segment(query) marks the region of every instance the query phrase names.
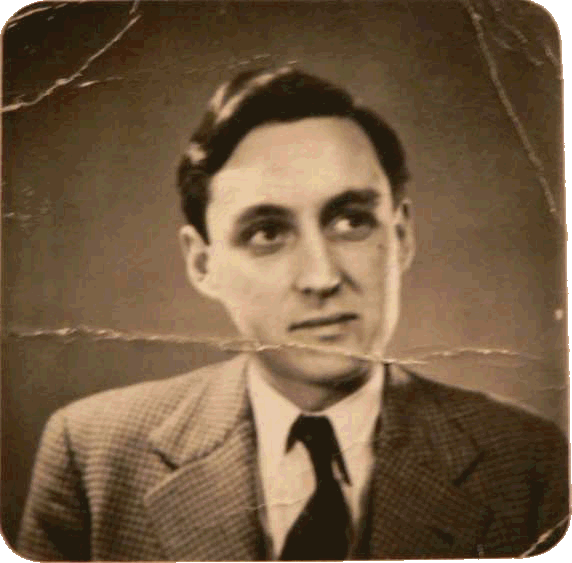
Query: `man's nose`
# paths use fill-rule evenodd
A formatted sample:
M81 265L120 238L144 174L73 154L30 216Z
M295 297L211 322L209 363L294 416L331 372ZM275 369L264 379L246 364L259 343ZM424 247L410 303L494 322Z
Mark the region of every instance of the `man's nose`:
M322 236L314 235L301 242L300 247L299 264L298 273L296 279L296 286L298 290L305 295L315 295L323 298L330 296L338 292L342 283L342 276L326 240Z

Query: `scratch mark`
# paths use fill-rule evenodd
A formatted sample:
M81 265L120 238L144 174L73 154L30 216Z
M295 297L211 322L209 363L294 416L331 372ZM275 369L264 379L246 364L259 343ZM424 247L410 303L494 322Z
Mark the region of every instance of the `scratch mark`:
M544 63L539 59L531 55L526 49L518 50L514 47L510 45L503 39L489 30L489 34L492 39L500 46L505 50L510 52L523 54L527 59L530 63L537 67L543 66Z
M560 62L552 50L549 45L548 45L543 40L543 45L544 51L548 58L553 64L556 67L560 70L561 66ZM561 76L560 74L559 79Z
M504 49L511 52L515 52L516 50L515 48L508 44L505 40L493 33L489 31L489 34L494 41L500 46Z
M223 69L227 70L243 66L266 59L273 58L273 54L263 53L252 56L253 57L235 60L231 62L226 61L223 63L217 63L204 67L197 67L188 69L183 72L183 74L190 75L200 72L210 72ZM155 72L155 69L145 69L137 72Z
M203 338L172 334L152 334L135 331L131 332L107 328L95 327L84 325L79 325L74 327L50 328L23 328L17 327L9 330L8 335L19 338L32 338L53 337L68 340L84 337L91 338L97 341L106 340L112 340L126 342L156 342L178 344L203 344L230 350L234 349L238 351L243 350L248 343L237 340L226 340L218 338ZM251 350L254 344L250 344Z
M538 393L552 393L556 391L563 392L568 391L569 387L566 383L563 385L555 385L551 386L535 387L525 394L524 397L534 398Z
M17 103L2 107L2 113L14 111L24 107L29 107L34 105L49 96L58 89L69 84L81 76L84 71L88 68L91 63L105 53L113 45L122 38L125 33L139 20L141 16L136 16L130 20L124 28L104 46L86 60L74 73L67 77L56 80L46 91L41 93L30 101L22 101Z
M561 223L554 197L545 176L543 164L537 155L529 139L525 129L512 104L499 76L497 65L485 39L483 27L481 24L482 17L476 12L470 0L461 0L468 13L476 33L479 45L488 67L490 78L494 85L501 102L511 121L524 148L528 158L536 172L537 178L542 188L551 214Z
M120 81L125 80L125 78L121 76L113 76L102 79L91 80L79 83L76 87L77 88L84 88L97 84L101 84L113 81Z
M499 22L500 26L519 41L521 45L522 51L521 51L530 62L537 67L541 66L545 63L531 54L528 47L530 45L530 41L522 31L516 26L508 22L502 15L502 10L499 5L495 5L493 0L489 0L495 12L495 19ZM553 58L552 58L545 52L549 62L553 64L557 67L559 67L558 61L555 62Z
M131 14L133 14L138 8L140 1L141 0L134 0L134 1L129 12Z
M4 219L14 219L18 221L24 222L24 223L28 221L32 218L32 215L18 212L8 212L3 214Z
M156 342L178 344L203 344L220 348L227 351L260 351L285 347L300 349L320 350L321 348L297 343L269 344L241 339L223 339L215 337L200 337L172 334L152 334L135 331L127 331L83 325L73 327L51 328L36 328L14 327L9 330L9 335L19 338L31 338L52 337L71 340L75 338L88 337L96 340L114 340L126 342ZM502 348L490 348L463 347L440 351L435 351L419 355L414 354L407 358L385 358L375 354L359 354L335 350L335 354L375 361L385 361L406 364L428 364L430 359L445 358L453 358L471 354L486 356L498 355L503 356L525 358L537 361L542 361L540 357ZM326 350L331 353L330 349Z
M562 533L563 529L566 525L570 517L568 514L567 516L560 520L556 525L545 532L541 534L534 544L522 554L518 558L523 558L532 555L539 546L550 539L553 535Z
M3 218L17 221L27 234L29 234L33 224L32 220L35 214L33 207L35 190L30 186L26 186L21 190L22 198L22 205L20 209L12 209L2 214ZM49 199L46 195L38 211L40 215L45 215L49 211L50 205ZM48 206L47 212L43 213L45 206Z
M189 68L182 73L186 75L192 75L201 72L207 73L219 70L228 70L237 66L241 66L269 59L273 59L275 55L265 53L253 55L252 57L235 61L231 63L225 62L202 67ZM83 81L74 86L78 89L89 87L98 84L103 84L114 81L127 81L131 83L137 83L138 80L144 80L136 76L110 76L105 78ZM157 67L137 70L134 74L139 75L149 73L157 74L159 70L169 74L170 71L158 65ZM4 111L15 109L14 106L27 105L31 105L31 102L22 102L22 94L16 97L17 102L5 108ZM289 60L286 64L297 64L298 60Z
M536 66L542 66L543 62L530 54L526 46L530 44L529 40L523 32L516 26L508 22L502 15L503 10L497 0L488 0L495 13L494 17L505 30L519 41L523 47L523 51L528 60ZM560 62L549 47L543 43L543 49L548 61L554 65L558 69L560 69ZM490 30L489 31L494 40L495 38ZM515 51L515 49L510 50Z
M97 84L101 81L98 80L93 80L89 81L83 82L77 85L77 88L83 88L88 87L92 85Z
M500 17L498 19L502 26L510 32L519 40L520 40L523 45L527 45L529 42L528 38L524 35L520 29L506 21L504 18Z
M47 7L40 7L32 9L22 14L13 16L7 21L7 29L13 26L18 22L33 14L42 12L53 9L52 5Z
M274 55L266 53L254 55L250 58L244 59L231 63L226 63L214 64L204 67L198 67L186 69L182 74L191 75L201 72L210 72L223 69L229 69L235 66L242 66L267 59L272 59ZM77 84L76 88L83 88L98 84L102 84L113 81L121 81L125 80L134 82L139 79L135 77L115 76L110 76L105 78L86 81ZM159 70L162 70L160 66L152 68L136 70L136 74L155 73ZM294 61L289 63L291 65L298 61Z
M486 348L464 347L445 350L430 352L418 357L413 356L410 360L399 360L402 362L422 362L424 363L429 360L441 358L454 358L466 355L475 354L485 356L492 356L497 355L510 357L525 358L539 361L543 359L537 356L516 351L504 348Z

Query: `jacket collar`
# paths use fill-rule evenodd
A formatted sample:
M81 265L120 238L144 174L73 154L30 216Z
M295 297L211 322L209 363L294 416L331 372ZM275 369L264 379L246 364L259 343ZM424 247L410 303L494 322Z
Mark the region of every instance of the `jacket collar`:
M246 355L240 355L229 361L204 369L202 380L174 411L149 437L156 451L173 471L146 494L145 505L169 557L175 560L251 560L263 557L263 534L258 513L256 439L246 388ZM463 427L461 419L452 417L442 403L446 398L446 389L395 366L387 367L380 428L376 442L376 464L372 480L369 516L369 555L374 558L404 558L442 555L448 557L476 550L479 537L490 517L489 510L463 492L462 484L478 465L483 455L478 446Z
M247 355L237 355L228 361L212 365L188 375L197 378L197 384L192 386L191 391L164 422L150 433L149 440L156 452L172 467L178 467L193 460L202 458L223 444L238 425L249 418L250 410L246 387L246 365Z
M169 559L176 560L253 560L263 557L263 537L258 516L256 468L256 438L247 398L245 375L246 356L240 355L226 363L213 365L202 371L202 380L163 423L149 435L149 439L155 450L172 471L145 495L144 502L148 514Z

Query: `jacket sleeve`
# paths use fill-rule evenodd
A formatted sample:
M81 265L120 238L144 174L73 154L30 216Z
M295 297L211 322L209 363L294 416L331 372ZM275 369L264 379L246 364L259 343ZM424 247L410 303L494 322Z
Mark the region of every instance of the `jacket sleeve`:
M31 485L22 520L17 545L17 552L23 556L35 560L90 560L90 519L86 495L82 482L82 476L75 461L66 426L65 417L63 411L58 411L50 418L43 432L32 475Z

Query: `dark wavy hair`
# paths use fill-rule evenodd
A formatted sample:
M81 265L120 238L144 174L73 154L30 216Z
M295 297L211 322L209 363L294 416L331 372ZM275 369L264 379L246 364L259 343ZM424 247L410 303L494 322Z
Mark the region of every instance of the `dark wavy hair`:
M264 69L243 72L230 81L220 86L211 99L206 112L199 126L190 139L190 144L178 167L178 186L182 200L182 208L188 222L195 227L207 243L208 233L206 222L206 208L209 201L209 181L223 166L241 139L258 126L269 123L289 122L311 117L340 117L353 119L362 127L372 142L380 162L389 180L395 206L401 201L408 176L403 149L395 131L373 111L355 104L350 93L324 80L289 66L274 70Z

